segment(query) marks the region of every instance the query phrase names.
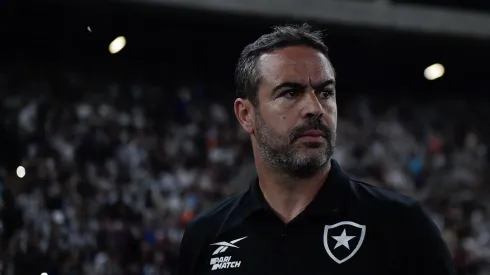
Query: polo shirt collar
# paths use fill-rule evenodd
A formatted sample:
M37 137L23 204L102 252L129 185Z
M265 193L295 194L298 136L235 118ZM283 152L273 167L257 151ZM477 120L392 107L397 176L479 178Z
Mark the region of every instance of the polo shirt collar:
M344 191L350 180L348 176L342 171L338 162L332 159L331 162L331 169L327 178L312 202L308 205L304 211L305 215L322 216L329 215L338 211L345 193ZM253 214L258 211L266 211L271 209L264 196L260 188L258 178L256 178L251 184L249 190L244 195L243 202L240 207L244 207L245 209L243 219Z
M343 209L347 201L348 188L350 179L341 169L339 164L335 160L331 160L331 169L327 178L312 202L306 208L302 214L312 217L317 217L321 218L331 216L338 216ZM250 217L261 212L273 211L264 197L259 185L257 177L250 185L249 189L239 198L234 206L225 218L216 234L216 236L241 224Z

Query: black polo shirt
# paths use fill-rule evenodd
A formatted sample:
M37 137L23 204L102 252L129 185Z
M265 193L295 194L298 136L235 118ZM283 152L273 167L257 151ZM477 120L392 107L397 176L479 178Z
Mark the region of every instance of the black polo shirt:
M316 197L299 216L286 224L272 211L265 200L256 180L245 193L226 199L210 208L192 221L185 232L181 246L179 268L179 275L230 274L272 275L281 274L369 274L418 275L455 274L450 256L437 228L431 220L423 211L419 203L407 197L351 179L343 173L337 162L332 161L331 172Z

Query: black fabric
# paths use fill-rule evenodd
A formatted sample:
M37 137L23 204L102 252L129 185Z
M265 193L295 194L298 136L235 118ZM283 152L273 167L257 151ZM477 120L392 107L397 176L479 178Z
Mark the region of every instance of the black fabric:
M269 208L256 179L245 193L223 200L194 219L187 229L182 242L178 275L229 274L373 274L379 275L386 274L431 274L455 274L448 251L437 228L417 201L390 191L352 180L343 172L336 161L332 161L332 167L327 179L314 199L299 216L286 224Z

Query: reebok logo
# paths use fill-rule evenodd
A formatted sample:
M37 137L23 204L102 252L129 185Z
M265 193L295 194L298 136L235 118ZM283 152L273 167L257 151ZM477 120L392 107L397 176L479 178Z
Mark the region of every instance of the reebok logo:
M240 267L241 261L231 261L232 257L230 256L226 256L222 257L215 257L210 259L211 270L218 270L225 269L236 268ZM242 240L247 238L247 236L240 238L227 242L224 241L211 244L209 245L214 246L218 246L218 248L211 254L214 255L224 252L230 247L235 248L239 248L236 244Z
M224 252L230 247L235 248L240 248L234 244L246 238L248 236L233 240L229 242L219 242L211 244L209 245L214 246L220 246L211 254L214 255Z

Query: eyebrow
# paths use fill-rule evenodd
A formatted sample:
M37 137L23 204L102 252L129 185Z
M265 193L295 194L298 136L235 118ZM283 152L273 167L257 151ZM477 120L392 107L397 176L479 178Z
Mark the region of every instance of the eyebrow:
M305 89L307 85L295 82L284 82L274 87L274 88L272 92L273 96L280 90L284 88L290 88L301 89ZM333 79L328 79L328 80L321 82L323 83L318 84L313 87L315 90L319 90L324 88L330 85L334 85L335 84L335 80Z

